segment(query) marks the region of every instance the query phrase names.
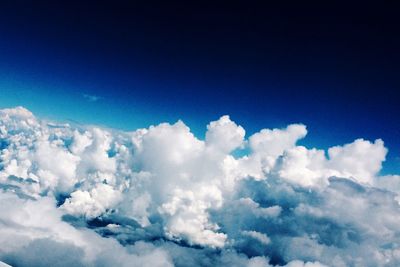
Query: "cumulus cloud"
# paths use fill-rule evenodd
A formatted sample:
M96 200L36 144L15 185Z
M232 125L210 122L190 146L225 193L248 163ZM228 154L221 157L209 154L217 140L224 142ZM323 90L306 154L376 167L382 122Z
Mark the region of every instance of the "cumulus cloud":
M13 266L109 266L114 264L120 266L173 266L168 254L164 250L157 248L150 244L139 243L132 246L123 247L115 239L106 239L87 229L76 228L62 220L63 212L56 207L55 199L48 197L43 197L37 200L22 199L12 193L4 192L0 194L1 203L0 212L0 220L1 228L0 240L2 245L0 249L0 258L5 262ZM145 249L140 249L139 246L145 246Z
M399 175L378 176L388 151L381 139L372 141L358 139L351 143L332 147L326 151L297 145L297 141L307 135L306 125L292 124L283 129L263 129L246 138L244 129L226 116L209 123L204 140L198 139L181 120L173 124L164 123L144 129L126 132L89 126L77 126L44 121L37 118L24 107L0 110L0 242L0 263L18 266L276 266L395 266L400 264L400 237ZM239 157L235 151L241 149L247 153Z
M121 196L121 192L113 189L112 186L105 184L96 184L94 188L89 191L75 190L77 191L72 192L70 196L64 203L61 207L65 209L69 214L74 215L82 215L88 218L95 218L105 213L109 209L115 206L120 200Z

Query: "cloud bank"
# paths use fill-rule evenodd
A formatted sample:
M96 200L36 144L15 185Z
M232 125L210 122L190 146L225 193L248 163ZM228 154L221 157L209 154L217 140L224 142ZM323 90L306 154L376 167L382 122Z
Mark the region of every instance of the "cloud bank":
M297 141L307 135L306 125L292 124L283 129L264 129L246 138L244 129L226 116L209 123L204 141L196 138L182 121L172 124L164 123L144 129L128 132L85 126L52 123L38 119L24 107L0 110L0 265L23 266L296 266L398 266L400 262L400 175L379 176L379 172L388 151L380 139L372 141L358 139L351 143L332 147L326 151L297 145ZM238 150L249 151L243 156L235 156Z

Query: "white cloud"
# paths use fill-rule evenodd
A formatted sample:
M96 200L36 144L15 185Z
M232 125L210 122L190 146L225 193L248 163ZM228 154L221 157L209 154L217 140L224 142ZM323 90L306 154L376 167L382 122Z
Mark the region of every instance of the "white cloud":
M121 199L121 192L113 189L110 185L104 184L96 184L96 186L89 191L85 191L77 190L71 193L71 197L67 199L61 207L65 209L69 214L76 215L78 216L83 215L88 218L95 218L105 213L109 209L115 207Z
M91 231L78 229L61 220L62 211L56 208L54 200L46 197L36 201L20 199L11 193L0 193L0 199L2 204L0 208L0 240L2 245L0 249L0 258L11 265L22 266L67 266L71 264L75 266L93 266L101 257L103 261L113 262L121 266L157 266L172 266L169 257L165 252L150 245L146 250L141 250L131 253L114 240L103 238Z
M286 265L284 266L287 267L327 267L327 265L322 264L318 262L304 262L297 260L296 261L292 261Z
M131 132L125 132L86 126L76 127L51 123L38 119L26 109L20 108L0 110L0 212L1 236L0 261L21 266L33 261L32 266L43 264L64 266L56 260L70 254L68 264L88 266L128 265L134 262L139 266L184 266L189 263L193 266L285 266L350 266L354 265L395 266L400 262L400 226L397 219L400 214L399 204L400 180L398 175L378 176L387 151L382 140L369 141L358 139L351 143L324 150L296 145L297 141L307 135L306 126L295 123L283 129L264 129L245 140L245 130L226 115L208 125L205 140L198 139L182 121L172 124L165 123ZM249 153L241 157L232 156L234 150L249 147ZM46 258L40 258L38 252L52 247L54 252Z
M337 146L333 147L328 150L330 168L338 170L343 177L351 177L355 179L359 182L372 184L374 178L381 168L382 167L382 163L385 159L387 151L382 140L377 138L374 143L361 139L356 139L353 143L342 146Z
M304 138L307 133L306 127L301 124L293 124L284 129L264 129L257 133L256 133L249 138L250 146L253 151L257 152L266 156L275 158L283 154L284 151L295 146L296 142L300 139Z
M254 257L249 260L247 266L248 267L266 267L270 266L267 258L258 256L259 257Z
M228 153L239 147L243 144L245 134L245 130L240 126L236 125L237 124L230 120L229 116L222 116L218 121L214 121L210 123L207 127L206 138L206 144L211 147L215 147L215 148L223 153Z
M267 235L256 231L241 231L242 235L251 237L256 240L265 245L269 244L271 242Z

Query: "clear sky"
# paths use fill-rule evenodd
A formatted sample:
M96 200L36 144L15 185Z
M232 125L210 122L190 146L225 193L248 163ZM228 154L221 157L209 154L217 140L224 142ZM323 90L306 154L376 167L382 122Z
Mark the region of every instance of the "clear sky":
M298 4L193 4L184 6L177 2L158 4L131 3L121 2L110 5L101 1L94 3L67 2L63 4L41 1L30 4L22 1L3 1L0 5L0 107L25 106L39 116L59 120L71 120L81 123L89 123L130 130L166 121L172 122L181 119L192 128L195 134L201 136L208 122L226 114L251 133L263 128L283 127L290 123L302 122L308 126L309 135L304 142L307 146L327 147L352 141L360 137L372 140L382 138L389 149L388 159L383 172L400 171L400 114L398 104L400 60L400 41L398 11L389 1L378 6L371 4L340 6L310 3L306 6Z

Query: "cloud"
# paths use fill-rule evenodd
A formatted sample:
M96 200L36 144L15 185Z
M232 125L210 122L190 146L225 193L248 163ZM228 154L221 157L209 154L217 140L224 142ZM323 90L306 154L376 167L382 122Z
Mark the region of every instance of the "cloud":
M281 129L264 129L246 138L244 129L226 116L209 123L204 140L198 139L181 120L173 124L164 123L144 129L126 132L89 126L60 125L39 119L23 107L0 110L0 240L3 245L0 249L0 261L15 266L111 266L175 266L395 266L400 264L400 237L399 175L378 176L388 151L381 139L373 141L358 139L351 143L332 147L326 151L297 145L296 142L307 135L306 125L293 124ZM243 148L247 153L239 157L233 152Z
M75 190L77 191L72 192L70 198L67 199L61 207L66 210L66 212L72 215L79 216L84 216L87 218L95 218L103 214L110 208L114 207L120 200L121 196L121 192L112 188L112 186L105 184L96 184L96 186L89 191Z
M270 240L267 235L256 231L242 231L242 235L250 237L256 240L264 245L266 245L270 243Z
M102 99L102 97L94 95L86 94L81 95L88 101L91 102L96 102Z
M112 263L121 266L172 266L170 259L164 251L149 244L139 243L133 246L122 247L116 240L104 238L89 230L76 228L62 220L63 211L57 208L54 199L48 197L44 197L37 200L27 200L21 199L11 193L0 193L1 206L0 210L1 238L0 258L5 262L14 266L108 266ZM138 250L138 245L145 248Z

